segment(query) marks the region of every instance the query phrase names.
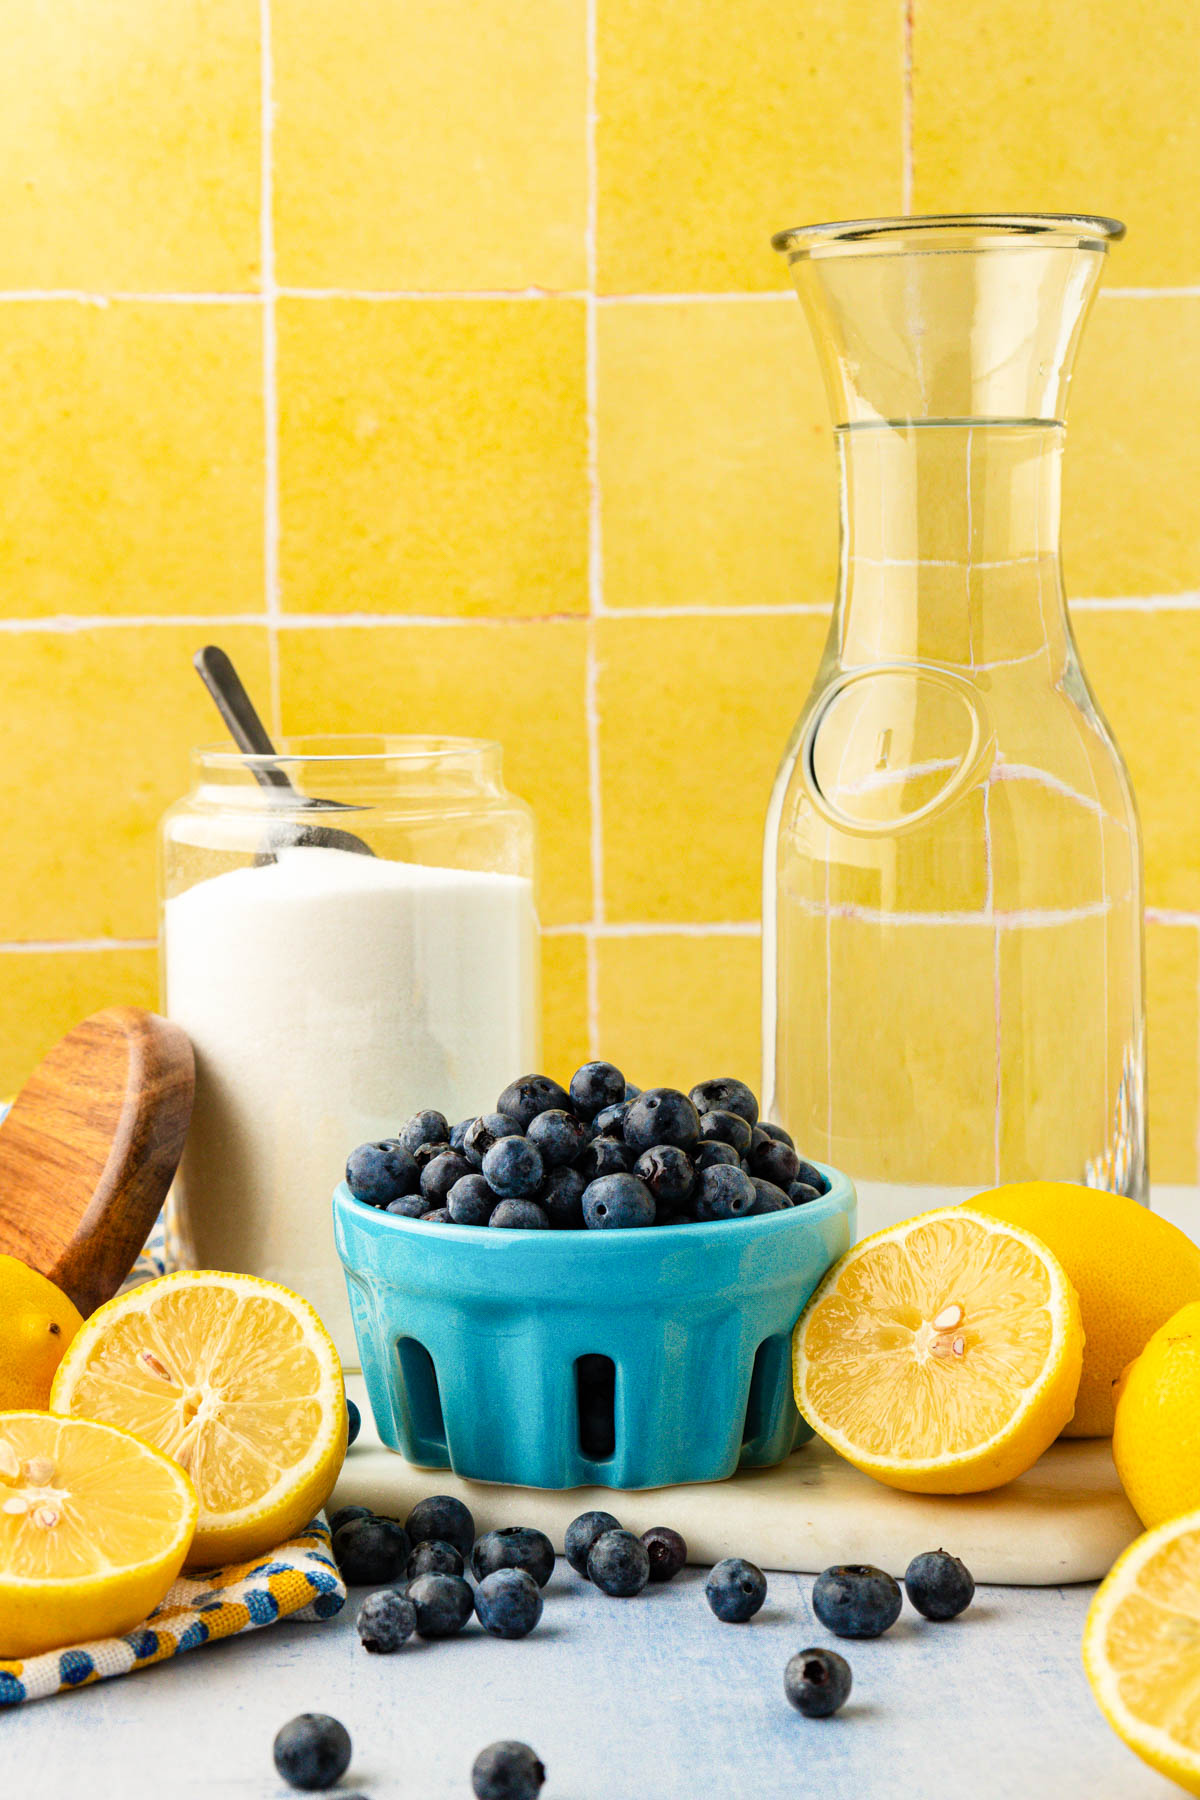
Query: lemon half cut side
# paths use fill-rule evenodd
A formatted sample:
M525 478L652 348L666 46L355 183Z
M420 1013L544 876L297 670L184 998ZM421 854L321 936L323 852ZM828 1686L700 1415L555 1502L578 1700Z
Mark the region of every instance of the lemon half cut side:
M1030 1467L1070 1420L1080 1377L1084 1341L1078 1299L1062 1268L1043 1243L1028 1232L961 1206L932 1211L875 1234L856 1245L827 1273L798 1322L793 1338L796 1405L815 1431L850 1462L888 1485L916 1492L953 1494L987 1490L1010 1481Z

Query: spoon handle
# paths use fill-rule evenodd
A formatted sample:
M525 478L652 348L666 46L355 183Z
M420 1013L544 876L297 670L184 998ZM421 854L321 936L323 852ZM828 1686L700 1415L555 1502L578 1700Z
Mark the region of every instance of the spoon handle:
M242 751L254 757L274 756L276 752L269 735L227 653L217 646L209 645L198 651L193 658L194 664L235 742ZM255 763L251 770L261 786L294 789L286 772L277 765Z

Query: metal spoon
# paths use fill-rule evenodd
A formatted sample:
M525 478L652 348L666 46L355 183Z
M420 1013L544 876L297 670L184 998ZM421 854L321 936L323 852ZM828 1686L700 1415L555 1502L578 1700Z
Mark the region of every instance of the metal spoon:
M198 651L192 661L239 749L255 759L276 757L277 753L250 697L227 654L219 647L211 644ZM324 825L300 825L281 820L270 827L271 850L299 845L323 847L374 856L369 845L352 833ZM262 787L278 791L282 804L325 811L356 810L345 803L303 795L295 787L285 769L278 762L252 761L250 770Z

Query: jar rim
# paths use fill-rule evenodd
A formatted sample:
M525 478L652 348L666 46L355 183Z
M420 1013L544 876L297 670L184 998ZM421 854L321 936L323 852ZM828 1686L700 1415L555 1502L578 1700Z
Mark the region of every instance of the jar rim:
M1028 243L1100 250L1125 236L1125 223L1109 216L1080 213L994 213L907 215L826 222L784 229L771 236L772 248L792 256L867 253L905 248L897 239L907 240L907 248L955 249L955 238L990 238L1016 245Z
M278 739L276 749L270 753L248 753L224 743L197 746L192 752L195 762L207 769L254 769L280 766L344 763L381 766L398 762L427 763L433 761L460 762L469 759L482 762L500 753L502 745L495 739L429 734L374 734L356 733L301 735Z

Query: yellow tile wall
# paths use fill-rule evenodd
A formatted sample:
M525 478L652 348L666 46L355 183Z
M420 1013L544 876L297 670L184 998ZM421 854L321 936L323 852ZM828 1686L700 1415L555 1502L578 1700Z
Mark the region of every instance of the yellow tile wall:
M1192 194L1200 144L1192 81L1194 18L1186 0L1045 9L1023 0L810 0L803 6L623 0L209 0L204 8L66 0L17 10L0 66L0 335L5 404L0 416L0 1092L72 1017L112 999L153 997L153 822L186 779L188 745L216 734L188 658L210 636L236 653L275 730L435 728L502 735L511 784L535 804L542 829L546 1055L556 1070L603 1046L644 1078L684 1079L716 1062L757 1072L759 836L769 780L823 644L837 552L834 472L816 360L768 234L799 219L994 205L1108 209L1128 220L1080 358L1067 470L1065 549L1080 646L1134 772L1145 826L1153 1148L1160 1180L1194 1180L1200 1103L1200 842L1194 797L1200 684L1200 235Z

